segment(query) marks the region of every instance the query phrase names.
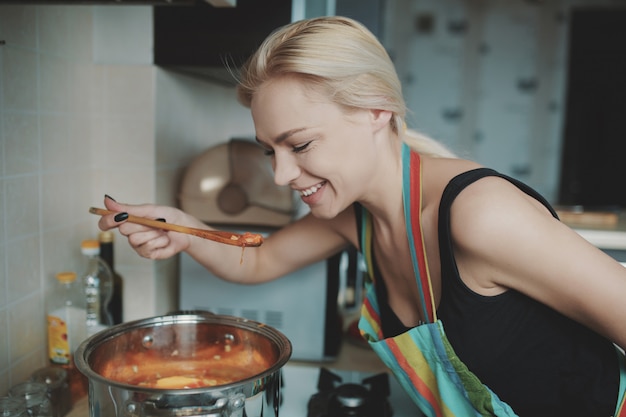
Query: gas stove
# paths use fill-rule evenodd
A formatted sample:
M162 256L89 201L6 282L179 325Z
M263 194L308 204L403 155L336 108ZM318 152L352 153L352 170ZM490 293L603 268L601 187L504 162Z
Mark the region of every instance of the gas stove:
M345 417L419 417L424 416L391 374L341 370L329 368L300 365L288 363L283 369L283 384L281 389L282 403L280 409L280 416L293 417Z

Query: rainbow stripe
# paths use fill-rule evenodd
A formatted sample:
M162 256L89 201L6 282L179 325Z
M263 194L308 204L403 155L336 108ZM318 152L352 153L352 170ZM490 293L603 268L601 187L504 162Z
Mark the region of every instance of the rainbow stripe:
M421 164L418 154L410 151L407 145L403 144L402 154L403 168L403 187L404 209L412 261L420 293L420 300L423 316L427 323L416 327L396 337L384 339L380 325L379 309L374 288L372 249L372 216L363 208L361 230L361 247L369 274L365 284L366 296L362 306L359 327L361 333L373 349L394 374L401 385L427 417L446 417L493 416L512 417L517 415L473 374L467 368L455 354L445 335L442 323L437 320L435 304L428 269L424 241L421 228Z

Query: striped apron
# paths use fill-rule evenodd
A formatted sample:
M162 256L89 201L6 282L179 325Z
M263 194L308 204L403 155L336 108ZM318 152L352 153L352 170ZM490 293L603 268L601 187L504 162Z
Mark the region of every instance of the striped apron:
M365 284L366 291L359 322L360 332L380 358L393 373L400 384L427 417L516 416L515 412L471 372L456 355L445 334L442 322L437 319L434 299L426 259L425 248L421 231L421 171L419 155L404 144L402 150L404 211L413 267L420 292L420 301L426 322L395 337L384 338L380 324L379 310L373 282L373 267L371 251L372 227L370 214L363 207L361 230L361 248L369 274ZM615 416L626 417L624 393L626 389L626 373L623 365L621 371L619 408Z

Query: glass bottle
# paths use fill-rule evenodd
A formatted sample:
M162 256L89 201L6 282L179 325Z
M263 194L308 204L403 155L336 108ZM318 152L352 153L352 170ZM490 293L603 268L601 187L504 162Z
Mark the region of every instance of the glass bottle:
M81 284L74 272L61 272L56 275L56 285L48 298L47 315L48 345L48 354L51 364L66 365L72 364L73 353L78 346L86 338L86 312L84 292Z
M98 237L100 244L100 257L108 264L113 276L113 291L110 304L109 305L109 310L114 324L119 324L123 322L123 277L115 270L114 255L114 233L111 231L103 231L99 233Z
M0 397L0 416L9 417L29 417L26 407L25 401L21 398L7 397Z
M59 367L66 370L72 401L76 401L86 395L88 386L88 379L75 367L73 358L75 350L87 338L86 317L86 305L84 289L75 272L61 272L56 275L56 284L52 292L47 298L48 355L51 366Z
M111 271L107 264L100 257L100 245L98 240L84 240L81 244L81 250L87 261L86 269L82 276L82 281L84 286L86 303L87 315L86 320L88 337L89 336L113 324L112 318L108 309L112 294L113 288L113 279Z
M51 405L48 396L47 388L46 384L30 381L14 385L9 391L9 397L25 399L26 409L30 417L52 417L51 410Z

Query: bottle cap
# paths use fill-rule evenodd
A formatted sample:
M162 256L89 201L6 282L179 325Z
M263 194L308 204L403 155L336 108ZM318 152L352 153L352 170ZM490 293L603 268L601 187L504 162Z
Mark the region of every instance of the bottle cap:
M114 241L114 233L111 231L101 231L98 236L98 240L103 243L109 243Z
M56 278L59 282L66 283L70 283L74 281L75 281L77 275L73 272L69 271L64 271L66 272L61 272L56 274Z
M88 255L98 255L100 252L100 243L98 240L90 239L88 240L83 240L81 243L81 250L83 254Z

